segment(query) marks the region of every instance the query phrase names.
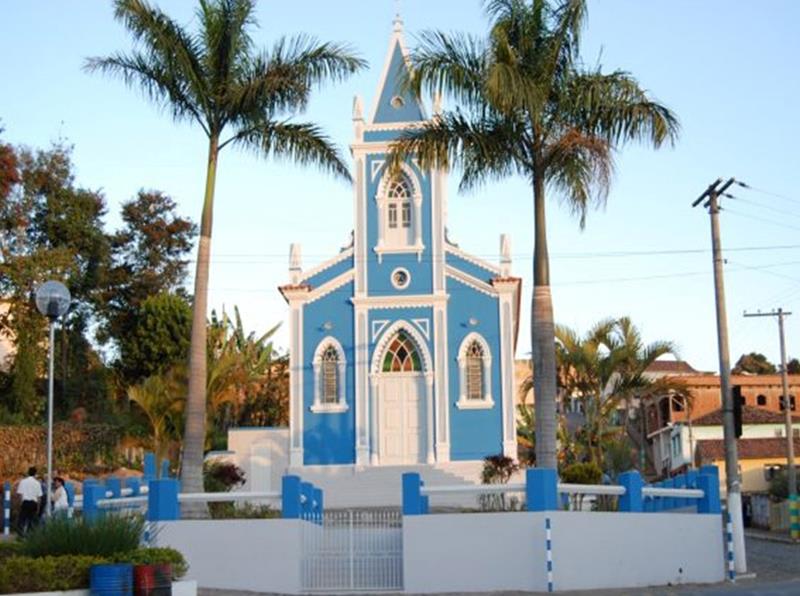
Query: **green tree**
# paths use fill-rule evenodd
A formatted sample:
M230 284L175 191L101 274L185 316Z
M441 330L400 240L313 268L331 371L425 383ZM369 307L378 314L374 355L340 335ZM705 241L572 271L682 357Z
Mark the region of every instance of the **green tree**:
M174 366L185 362L188 356L191 325L191 308L184 298L175 294L161 293L144 300L139 309L134 315L135 324L128 334L120 339L120 357L119 364L124 382L128 384L138 383L145 378L168 370Z
M122 228L110 236L112 261L105 281L98 311L102 324L97 337L103 342L113 338L120 347L120 358L123 362L128 358L122 345L139 324L138 319L144 301L153 296L163 293L184 294L182 286L186 276L187 259L197 227L189 220L177 215L175 202L168 196L158 191L140 191L134 198L121 205ZM124 377L123 384L137 383L141 377Z
M440 32L425 32L412 58L414 70L411 84L418 94L423 90L450 95L457 103L456 109L442 112L418 130L408 131L395 146L393 162L403 155L416 154L423 167L462 167L461 191L488 181L516 174L524 177L531 185L534 213L534 234L532 318L531 332L536 403L537 465L556 467L556 382L555 339L545 218L547 189L564 199L583 224L590 205L605 202L612 173L614 150L631 141L642 141L658 147L677 138L678 124L674 114L649 96L629 73L618 71L607 73L583 67L579 54L581 32L587 16L586 0L532 0L486 0L485 7L492 24L487 39Z
M197 12L198 31L190 32L157 8L142 0L115 0L115 15L135 38L136 46L133 51L87 60L87 69L121 77L127 83L139 87L156 103L167 106L176 120L188 120L197 124L208 137L208 157L193 301L189 386L181 486L188 491L202 491L203 444L205 435L206 323L208 279L215 185L219 152L232 143L259 155L282 157L304 164L314 164L345 179L350 179L346 165L327 137L313 124L292 122L289 118L306 107L312 90L330 80L341 80L366 65L347 46L320 42L305 36L278 40L271 50L256 52L249 32L254 23L255 0L200 0Z
M46 335L46 319L38 313L30 298L39 284L48 279L62 280L68 287L73 297L71 309L63 321L58 343L59 357L92 349L86 341L80 341L78 346L70 343L72 339L78 339L88 326L97 292L108 266L108 240L103 231L105 201L101 193L76 186L70 146L56 145L47 150L14 149L6 145L3 150L0 184L3 194L0 204L0 294L8 303L8 310L0 316L0 333L16 342L17 350L12 367L11 395L7 399L12 414L20 415L22 421L37 423L42 409L35 385L45 369L43 339ZM64 358L59 358L62 365L57 368L61 387L66 389L68 368Z
M740 356L731 372L734 374L747 374L756 375L775 374L777 370L776 366L768 360L766 356L760 353L752 352Z
M800 373L800 362L797 358L793 358L788 361L786 368L788 374L796 375Z

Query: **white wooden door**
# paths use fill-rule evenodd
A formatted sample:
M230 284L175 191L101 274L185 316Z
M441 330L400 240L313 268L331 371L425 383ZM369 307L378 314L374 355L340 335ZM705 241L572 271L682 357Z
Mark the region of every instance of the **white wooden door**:
M425 452L423 444L425 433L424 423L423 374L415 373L385 373L381 378L379 395L380 429L379 427L380 463L384 465L399 465L420 463Z

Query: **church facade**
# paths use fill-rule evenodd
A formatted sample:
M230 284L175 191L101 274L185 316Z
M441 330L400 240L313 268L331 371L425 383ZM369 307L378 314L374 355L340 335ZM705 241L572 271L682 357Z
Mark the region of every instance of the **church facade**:
M501 259L497 265L470 255L447 239L445 172L421 169L413 158L405 161L398 176L387 173L385 163L391 141L427 120L426 107L400 84L408 61L400 22L396 20L380 82L371 112L365 116L361 100L356 98L353 105L354 223L352 244L321 265L303 272L299 243L290 248L290 282L279 289L290 307L290 402L289 465L408 465L479 459L500 453L516 458L514 354L519 322L520 279L512 276L509 240L501 235Z

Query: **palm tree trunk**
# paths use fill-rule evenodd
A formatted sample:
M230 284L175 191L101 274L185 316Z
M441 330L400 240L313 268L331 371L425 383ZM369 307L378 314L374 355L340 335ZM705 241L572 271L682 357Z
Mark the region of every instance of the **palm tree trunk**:
M211 134L209 144L207 176L198 250L193 303L193 315L190 348L190 361L181 475L181 491L186 492L203 492L203 466L206 429L206 396L207 370L206 351L208 286L213 213L213 204L218 153L218 135ZM182 509L184 517L208 517L208 508L204 503L185 504Z
M534 217L535 239L533 262L534 286L531 311L531 335L534 387L536 436L536 466L557 469L557 437L556 394L555 329L549 275L549 258L546 231L544 182L542 175L535 175L533 184L534 194Z

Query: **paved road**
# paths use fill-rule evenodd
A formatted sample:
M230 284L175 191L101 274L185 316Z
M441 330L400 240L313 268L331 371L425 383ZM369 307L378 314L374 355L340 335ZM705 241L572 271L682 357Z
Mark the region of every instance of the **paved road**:
M650 596L690 596L694 595L711 596L721 594L728 594L760 596L800 596L800 545L775 542L748 537L746 543L749 569L757 575L753 578L741 578L734 584L727 583L708 586L689 585L643 589L576 591L558 593L573 596L631 596L635 595ZM200 589L199 596L269 596L265 594L219 590L210 590ZM531 592L493 592L483 594L487 596L521 596L535 594ZM357 596L367 596L365 592Z

